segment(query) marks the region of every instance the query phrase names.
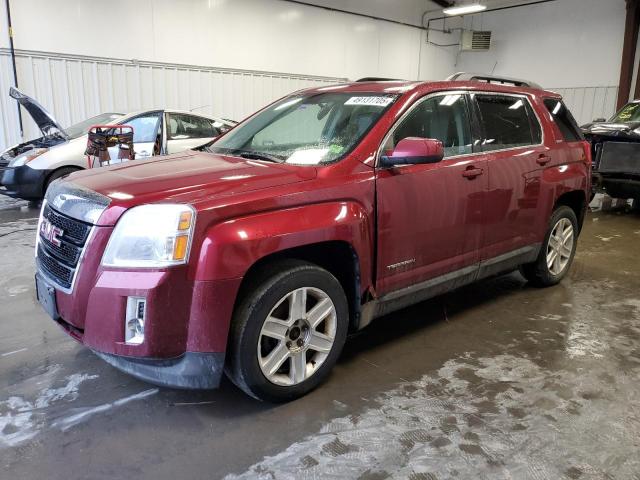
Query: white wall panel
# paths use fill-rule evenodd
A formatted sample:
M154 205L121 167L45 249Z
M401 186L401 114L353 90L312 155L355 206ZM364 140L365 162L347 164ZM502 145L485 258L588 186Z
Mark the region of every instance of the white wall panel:
M457 70L472 72L493 72L498 74L530 79L546 87L552 86L568 88L616 85L619 79L626 10L624 0L559 0L551 2L465 17L463 28L489 30L493 32L491 49L486 52L460 52ZM449 22L448 27L460 26ZM436 28L443 27L441 21Z
M69 125L106 111L126 112L156 108L195 109L199 112L239 120L272 101L293 91L316 85L340 82L345 78L323 77L240 70L226 70L208 67L139 62L135 63L126 60L18 51L17 64L21 90L37 99L63 125ZM12 81L10 57L6 49L0 49L0 150L19 142L16 102L7 95ZM23 110L26 140L38 136L39 130Z
M373 76L416 79L420 29L278 0L110 0L106 3L98 0L13 0L11 4L15 35L16 48L35 51L50 51L71 54L134 59L175 64L209 65L224 68L285 72L314 75L355 78ZM420 24L422 10L429 2L418 0L404 0L400 2L385 0L350 0L344 8L366 8L374 13Z
M616 112L616 106L618 90L618 86L605 86L601 87L586 87L564 88L551 88L549 89L562 95L565 103L572 113L580 125L590 122L597 118L609 118Z

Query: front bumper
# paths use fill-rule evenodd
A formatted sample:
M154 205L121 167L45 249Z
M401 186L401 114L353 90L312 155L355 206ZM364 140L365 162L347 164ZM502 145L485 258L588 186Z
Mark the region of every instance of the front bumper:
M0 171L0 183L5 189L0 189L0 193L4 194L11 197L29 200L35 200L43 198L45 182L52 170L37 170L25 165L18 167L3 167Z
M593 187L595 192L601 193L605 193L614 198L640 198L640 175L636 176L621 175L617 176L609 174L607 175L603 175L594 171L593 178Z
M216 281L191 281L178 269L164 272L102 271L93 279L85 277L87 270L81 270L74 289L70 294L56 289L52 318L67 334L91 350L112 366L141 380L161 386L184 389L213 389L218 387L223 372L228 330L240 279ZM138 345L126 344L124 336L124 327L126 315L126 300L128 296L143 297L147 301L144 342Z
M96 355L114 367L139 379L160 386L187 389L214 389L218 387L223 373L225 353L217 353L187 352L178 357L167 359L157 359L126 357L94 351Z

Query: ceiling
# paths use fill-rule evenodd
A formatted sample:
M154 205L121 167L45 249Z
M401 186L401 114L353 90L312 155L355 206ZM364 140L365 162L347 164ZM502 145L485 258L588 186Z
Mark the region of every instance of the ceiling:
M303 3L337 9L355 13L374 16L415 25L419 25L423 13L428 12L430 17L440 16L443 7L431 0L299 0ZM451 0L458 4L479 2L486 5L489 9L529 3L536 0Z
M521 4L530 3L536 0L447 0L452 1L457 4L480 3L487 6L489 9ZM435 2L430 0L425 1L427 5L427 10L432 10L441 11L442 7ZM400 0L400 4L402 0Z

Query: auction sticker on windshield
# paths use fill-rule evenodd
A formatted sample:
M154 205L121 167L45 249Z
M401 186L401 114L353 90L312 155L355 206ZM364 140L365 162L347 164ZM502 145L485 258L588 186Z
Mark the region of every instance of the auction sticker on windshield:
M395 98L391 96L362 96L360 97L352 97L347 100L343 105L369 105L374 106L385 107L389 105Z

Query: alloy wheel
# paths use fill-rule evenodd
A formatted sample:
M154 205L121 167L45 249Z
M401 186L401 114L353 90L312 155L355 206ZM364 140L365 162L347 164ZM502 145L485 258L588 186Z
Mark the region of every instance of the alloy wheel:
M261 329L257 345L258 363L263 374L271 382L278 385L289 386L297 385L312 376L325 361L332 349L336 335L337 321L336 309L330 297L321 289L310 287L303 287L290 292L277 302L266 318Z
M571 258L574 245L574 228L572 222L566 218L561 218L553 228L547 244L546 260L548 269L552 275L556 276L561 274L567 266Z

